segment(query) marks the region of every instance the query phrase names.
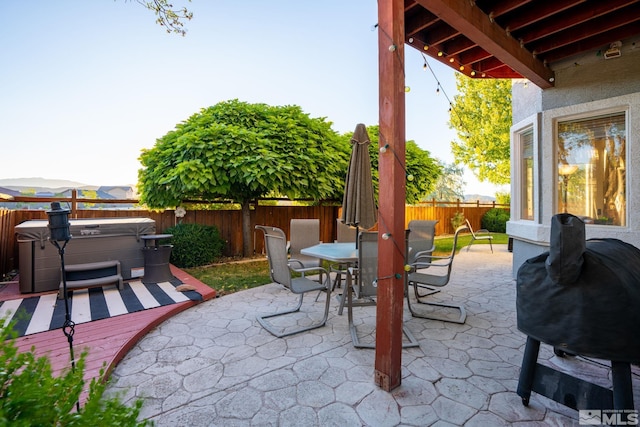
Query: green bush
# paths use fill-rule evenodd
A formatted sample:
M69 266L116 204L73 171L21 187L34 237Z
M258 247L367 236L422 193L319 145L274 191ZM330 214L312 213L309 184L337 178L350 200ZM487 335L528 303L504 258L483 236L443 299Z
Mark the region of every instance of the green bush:
M451 219L451 224L454 230L455 230L466 222L465 221L464 213L457 211Z
M166 233L173 235L171 242L173 246L171 254L170 262L174 265L181 268L190 268L210 264L215 260L221 256L225 243L221 238L217 227L198 224L179 224L166 230Z
M492 232L502 233L506 233L506 223L510 217L509 211L503 209L493 208L486 212L483 216L481 220L481 224L482 228Z
M76 362L75 369L68 368L58 376L54 376L49 359L45 356L36 358L33 348L29 351L20 352L15 344L15 334L10 326L4 320L0 319L0 411L0 426L102 426L106 427L137 426L151 425L150 421L137 421L143 400L136 401L133 408L126 406L117 398L101 399L107 384L94 378L90 384L87 399L80 411L76 411L76 404L85 385L84 376L85 361L87 353L83 352ZM100 373L100 378L104 373L104 367Z

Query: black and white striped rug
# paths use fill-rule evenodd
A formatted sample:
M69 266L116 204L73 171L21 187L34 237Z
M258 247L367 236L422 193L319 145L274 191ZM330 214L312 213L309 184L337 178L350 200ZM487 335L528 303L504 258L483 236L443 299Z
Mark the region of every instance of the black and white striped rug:
M69 309L72 321L77 325L83 323L191 300L198 301L202 300L201 294L196 291L177 292L176 287L182 284L177 278L169 282L144 284L140 281L134 281L123 284L123 289L119 290L114 286L71 291L69 299ZM30 297L0 302L0 319L5 319L5 323L14 320L15 324L14 330L21 336L56 329L63 327L66 312L64 299L57 299L57 292L40 296Z

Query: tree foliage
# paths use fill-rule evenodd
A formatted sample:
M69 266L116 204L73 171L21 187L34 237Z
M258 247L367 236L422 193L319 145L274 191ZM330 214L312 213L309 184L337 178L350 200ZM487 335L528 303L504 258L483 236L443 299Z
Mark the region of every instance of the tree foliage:
M324 118L311 118L297 106L269 106L265 104L250 104L232 99L203 109L158 140L153 148L143 150L140 159L143 168L138 172L141 202L152 208L165 208L179 205L185 199L231 199L239 203L273 195L285 195L291 198L312 198L317 200L335 197L337 189L342 187L343 172L347 166L348 158L344 146Z
M408 178L406 184L406 203L411 204L417 203L428 194L432 191L438 178L441 173L441 167L439 163L435 158L431 157L429 151L421 149L414 141L411 140L406 142L406 154L405 165ZM379 192L379 173L378 169L379 159L379 125L367 126L367 130L371 143L369 146L369 150L372 166L372 177L374 184L374 193L377 199ZM353 133L347 133L342 136L344 143L348 143L350 148L350 139ZM343 192L344 182L340 188ZM344 173L346 176L346 168Z
M153 0L149 1L143 0L136 0L137 3L154 12L157 18L156 23L165 28L168 33L175 33L184 36L186 35L186 30L184 27L184 20L191 20L193 17L193 12L188 11L186 7L176 8L166 0Z
M0 319L0 404L0 426L67 426L71 427L100 426L109 427L142 426L151 425L149 421L137 421L143 402L137 399L131 408L122 403L119 396L105 398L106 383L97 378L91 380L86 401L80 411L76 411L76 404L86 384L83 378L87 353L83 352L76 362L75 369L65 369L62 373L54 375L50 360L47 356L37 357L33 349L26 351L20 351L15 344L15 334L12 323L8 324L5 319ZM104 374L104 367L99 374L101 378Z
M426 199L434 199L442 201L449 201L464 200L464 189L465 183L463 177L463 168L453 163L449 164L445 163L441 163L442 169L442 173L439 177L435 186L435 190Z
M457 131L458 140L451 143L452 150L456 163L463 163L470 168L480 181L487 181L494 184L505 184L509 182L510 176L510 127L512 122L511 95L511 81L503 79L472 79L456 73L456 78L458 94L454 98L450 112L450 126Z

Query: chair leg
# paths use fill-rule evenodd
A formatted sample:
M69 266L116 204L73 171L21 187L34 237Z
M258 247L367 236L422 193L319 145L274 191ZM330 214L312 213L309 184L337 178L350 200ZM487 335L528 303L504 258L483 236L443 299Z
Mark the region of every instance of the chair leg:
M422 301L417 297L417 290L413 289L416 293L416 299L417 303L430 306L450 308L458 310L460 314L457 318L453 319L435 314L426 313L417 311L413 308L409 294L408 287L412 284L407 284L407 289L405 291L408 307L413 317L450 322L453 323L464 324L466 320L466 311L463 305L448 304ZM414 288L418 285L413 284Z
M375 344L365 344L360 342L357 334L357 330L353 321L353 314L352 309L355 304L353 302L353 291L350 286L346 289L347 295L347 302L348 318L349 328L353 344L355 348L362 348L375 349ZM406 337L408 341L403 343L402 348L410 348L419 347L419 343L409 330L403 325L403 333ZM375 303L367 303L363 304L358 304L359 306L368 305L375 305Z
M296 334L318 328L324 326L328 318L329 309L331 296L329 290L329 279L327 276L326 283L327 288L326 291L326 298L323 318L320 322L314 323L306 327L287 332L281 329L277 329L265 319L267 319L283 315L291 314L299 311L302 305L304 294L300 294L297 306L295 308L271 314L256 317L257 320L263 328L276 337L280 338Z

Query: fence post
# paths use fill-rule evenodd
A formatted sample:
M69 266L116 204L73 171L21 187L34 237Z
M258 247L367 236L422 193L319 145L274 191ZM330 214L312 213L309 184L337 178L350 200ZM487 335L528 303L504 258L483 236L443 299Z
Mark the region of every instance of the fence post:
M71 194L72 198L71 203L71 213L73 217L73 218L77 219L77 189L72 189Z

